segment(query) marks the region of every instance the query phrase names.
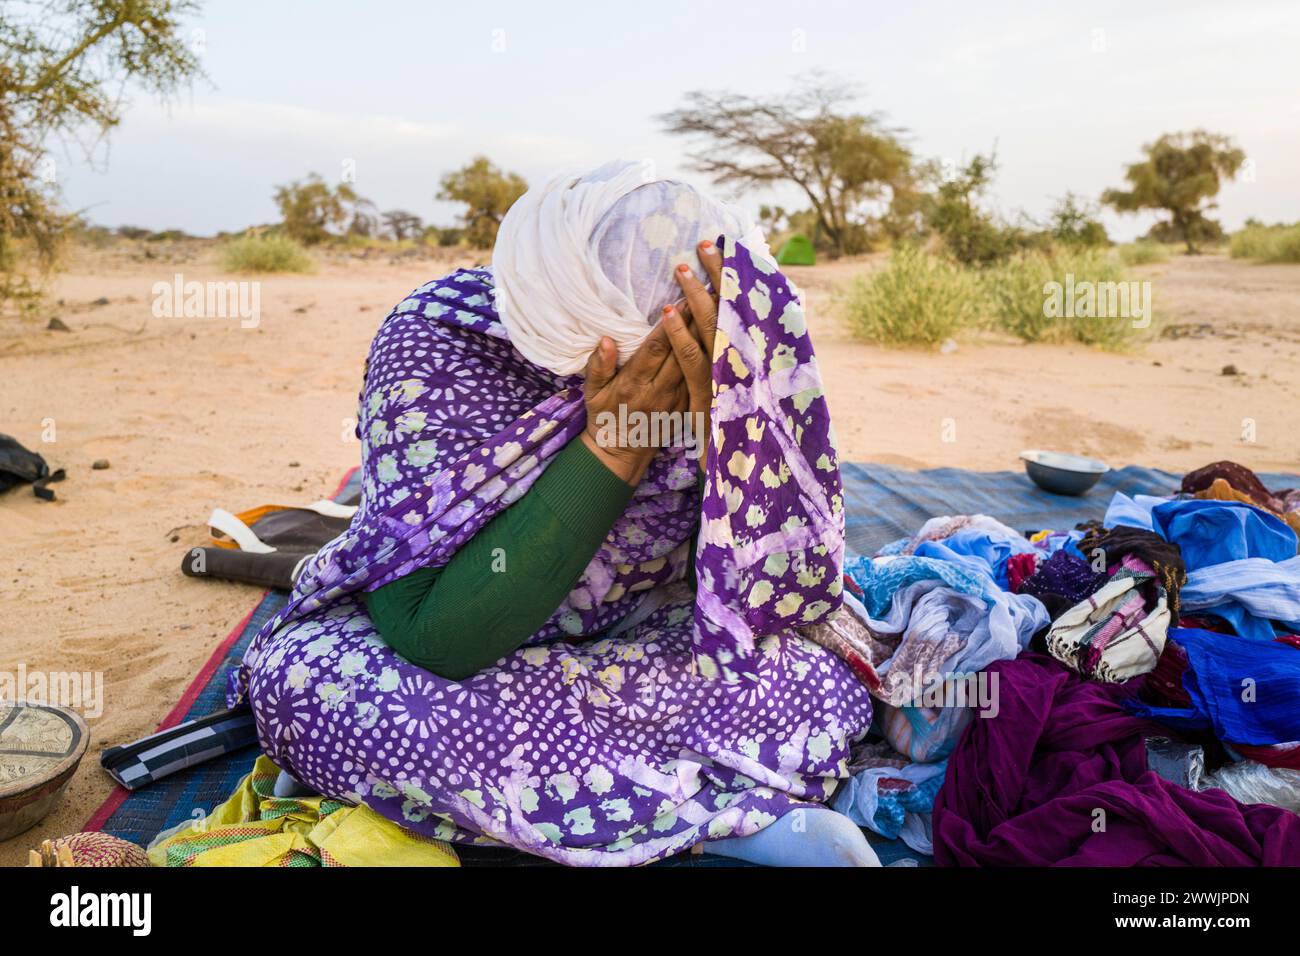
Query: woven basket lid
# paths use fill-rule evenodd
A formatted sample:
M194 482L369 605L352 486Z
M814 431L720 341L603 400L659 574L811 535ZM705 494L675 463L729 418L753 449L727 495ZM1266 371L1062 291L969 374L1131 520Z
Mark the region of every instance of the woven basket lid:
M54 807L64 786L72 775L89 745L90 733L84 721L75 711L57 706L4 701L0 703L0 840L33 825Z

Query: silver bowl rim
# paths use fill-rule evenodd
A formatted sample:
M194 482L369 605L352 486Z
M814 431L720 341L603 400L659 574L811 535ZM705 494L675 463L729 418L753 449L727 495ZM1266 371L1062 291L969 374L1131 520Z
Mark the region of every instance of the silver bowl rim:
M1099 460L1071 453L1039 449L1028 449L1021 452L1019 458L1024 462L1046 468L1082 476L1102 476L1111 470L1109 465ZM1067 459L1071 459L1080 464L1077 468L1066 464L1057 464L1041 461L1038 456L1044 455L1060 456Z

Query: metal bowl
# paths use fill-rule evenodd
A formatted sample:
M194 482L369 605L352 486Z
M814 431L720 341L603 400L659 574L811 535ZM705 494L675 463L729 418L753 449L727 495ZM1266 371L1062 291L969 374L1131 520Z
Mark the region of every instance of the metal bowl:
M1053 494L1075 496L1082 495L1094 486L1110 468L1103 462L1082 456L1058 452L1038 450L1025 450L1020 457L1025 463L1025 469L1030 479L1039 487Z

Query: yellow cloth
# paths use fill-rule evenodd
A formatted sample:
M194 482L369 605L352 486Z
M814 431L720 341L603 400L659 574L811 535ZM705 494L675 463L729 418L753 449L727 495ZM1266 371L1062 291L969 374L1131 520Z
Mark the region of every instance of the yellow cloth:
M260 756L251 772L228 799L204 819L189 821L159 835L148 849L149 859L154 866L459 866L459 860L449 844L410 832L362 805L351 806L323 797L275 797L272 791L279 769L265 756Z

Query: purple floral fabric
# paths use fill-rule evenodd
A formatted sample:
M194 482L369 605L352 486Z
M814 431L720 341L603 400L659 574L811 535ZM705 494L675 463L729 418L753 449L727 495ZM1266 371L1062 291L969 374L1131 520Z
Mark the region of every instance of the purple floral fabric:
M823 389L799 297L773 263L724 238L718 331L714 349L712 431L698 551L697 658L702 674L730 681L742 675L756 636L823 621L841 605L844 528L843 491Z
M872 713L867 691L837 657L799 635L795 627L821 622L839 607L843 542L842 492L826 406L797 293L770 262L726 241L705 501L696 492L696 463L680 448L660 453L571 594L529 644L467 681L450 682L412 665L382 643L359 596L424 565L441 566L495 514L525 494L556 453L586 425L580 380L560 378L528 362L511 346L493 308L491 272L466 269L417 289L386 318L372 346L360 405L364 498L350 529L312 558L284 610L256 636L231 683L230 702L250 701L264 751L282 767L327 795L358 801L418 832L458 841L497 841L570 864L642 864L680 851L701 840L756 832L802 800L825 800L847 771L848 745L865 734ZM700 523L696 595L683 582L697 519Z

